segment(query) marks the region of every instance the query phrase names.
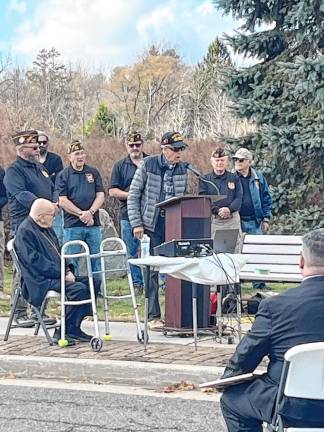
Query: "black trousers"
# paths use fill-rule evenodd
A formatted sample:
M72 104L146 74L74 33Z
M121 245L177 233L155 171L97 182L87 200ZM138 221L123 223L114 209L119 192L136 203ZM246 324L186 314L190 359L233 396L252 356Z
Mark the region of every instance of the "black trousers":
M83 319L87 316L92 316L92 308L91 303L81 305L71 306L70 305L66 306L66 333L69 334L69 333L74 334L75 330L79 330ZM90 293L89 286L88 277L76 277L76 281L72 282L66 283L65 288L66 298L70 301L76 301L85 300L90 298ZM101 279L94 278L94 287L96 299L100 289ZM50 285L49 290L53 290L61 293L61 287L57 287L57 281L53 281Z
M148 290L148 320L161 319L161 314L159 300L159 273L156 271L150 271L150 276ZM150 254L153 255L154 246L155 247L159 245L165 241L165 217L159 216L154 232L149 231L145 229L145 233L150 237ZM144 279L146 282L146 271L148 270L144 270Z
M221 401L221 409L229 432L262 432L262 422L270 423L272 420L272 407L268 405L271 401L266 405L266 401L261 402L257 397L252 403L246 395L249 393L249 387L253 383L245 383L233 386L224 391ZM323 401L317 401L292 398L287 398L289 402L285 402L280 411L283 416L283 420L284 426L306 427L315 428L324 426Z
M263 432L262 425L263 421L271 422L271 418L265 419L261 409L250 403L249 399L244 394L247 390L250 384L249 382L230 387L225 390L221 398L221 409L229 432Z

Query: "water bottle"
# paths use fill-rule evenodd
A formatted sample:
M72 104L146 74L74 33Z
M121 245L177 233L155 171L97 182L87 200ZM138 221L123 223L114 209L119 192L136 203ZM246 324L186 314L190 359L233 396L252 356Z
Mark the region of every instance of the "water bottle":
M141 240L141 258L144 258L150 256L150 237L146 234L144 234Z

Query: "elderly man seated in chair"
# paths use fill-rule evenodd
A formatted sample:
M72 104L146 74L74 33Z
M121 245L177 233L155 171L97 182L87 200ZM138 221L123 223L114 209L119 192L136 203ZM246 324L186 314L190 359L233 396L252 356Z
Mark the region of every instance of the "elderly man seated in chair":
M301 284L278 295L266 299L261 302L252 328L240 342L224 373L223 378L229 377L254 371L265 356L270 359L266 374L251 381L235 385L226 389L221 399L221 407L229 432L262 432L262 421L271 422L285 354L288 349L300 344L324 341L324 229L317 229L304 236L300 264L303 279ZM324 411L323 402L309 399L290 398L284 400L279 412L288 426L303 427L324 427ZM312 364L308 364L309 374L312 374Z
M18 229L14 243L14 245L20 264L22 280L22 293L25 299L33 305L39 307L42 303L48 291L52 290L60 292L61 272L61 265L60 250L57 238L52 227L53 222L56 212L56 205L45 199L36 199L32 205L29 216L22 222ZM81 330L81 324L83 319L87 316L92 315L91 303L82 305L72 306L66 306L66 337L70 345L74 344L76 340L82 342L90 341L92 337ZM71 301L85 300L89 298L90 294L87 277L75 277L73 273L73 266L67 266L65 277L66 284L65 285L67 299ZM53 338L57 340L60 338L60 329L56 329ZM98 293L99 288L95 282L95 292Z

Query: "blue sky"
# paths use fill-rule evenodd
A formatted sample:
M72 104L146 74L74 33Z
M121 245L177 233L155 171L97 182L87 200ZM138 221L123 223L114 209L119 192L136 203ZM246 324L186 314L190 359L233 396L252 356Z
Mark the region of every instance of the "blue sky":
M240 25L229 17L224 17L213 5L211 0L0 0L0 51L3 56L10 55L15 64L29 66L40 49L55 47L61 54L64 60L92 67L112 67L119 65L132 63L142 51L153 43L176 47L187 63L195 63L203 57L211 41L217 36L221 36L223 32L230 33Z

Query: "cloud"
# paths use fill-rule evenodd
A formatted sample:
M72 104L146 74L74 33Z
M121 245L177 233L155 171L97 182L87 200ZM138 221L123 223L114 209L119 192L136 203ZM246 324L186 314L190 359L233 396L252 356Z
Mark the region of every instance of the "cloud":
M19 27L16 31L13 43L13 52L21 55L34 57L41 48L49 49L54 46L61 53L63 58L84 63L111 64L118 62L121 52L125 47L126 40L125 25L131 23L136 10L138 0L132 0L132 2L120 1L109 2L113 3L114 7L107 7L108 1L104 0L52 0L39 2L29 17L21 22ZM131 27L126 33L131 36ZM130 46L133 41L130 39Z
M213 14L215 11L215 9L213 5L210 0L208 0L201 4L202 5L197 6L196 10L199 15L203 16L207 15L211 13Z
M11 12L15 12L19 14L22 14L26 12L27 8L27 6L25 2L24 1L14 0L10 0L8 7L8 9L7 9L9 13Z
M187 61L196 62L205 54L209 44L215 37L233 26L233 21L221 18L220 14L213 6L211 0L125 0L29 0L33 6L29 7L28 14L21 16L20 26L14 26L14 34L11 41L12 51L15 55L33 59L40 50L54 47L62 54L62 59L74 62L80 62L84 64L112 66L133 62L136 56L147 46L161 42L176 47ZM27 6L23 1L11 0L11 7L21 11Z

